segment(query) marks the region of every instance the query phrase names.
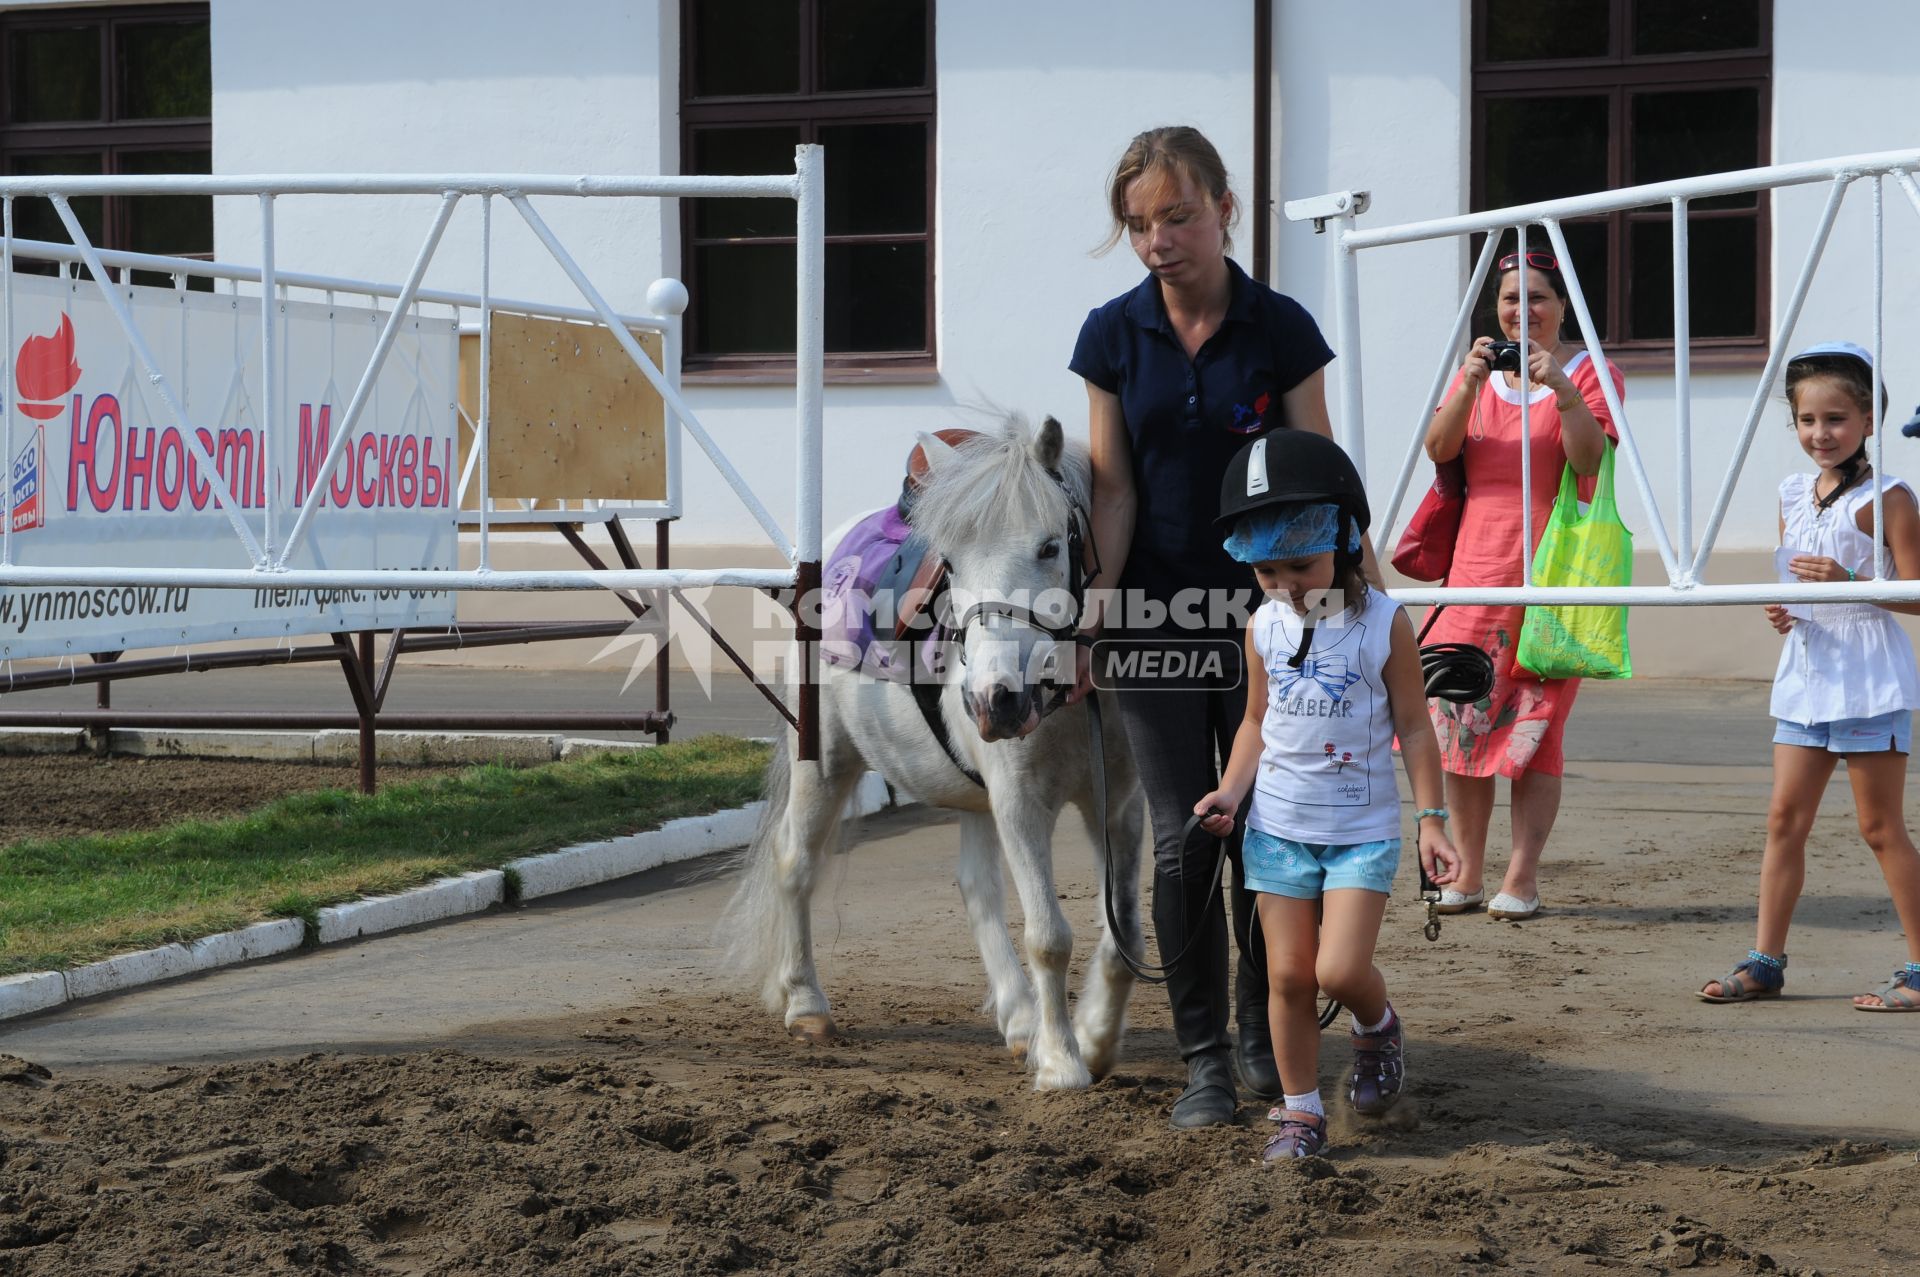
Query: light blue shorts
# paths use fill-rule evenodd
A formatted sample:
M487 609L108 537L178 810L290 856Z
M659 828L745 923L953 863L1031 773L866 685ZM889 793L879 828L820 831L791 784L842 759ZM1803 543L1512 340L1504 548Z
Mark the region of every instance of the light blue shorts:
M1843 719L1829 723L1803 724L1783 719L1778 720L1773 742L1822 749L1837 754L1890 751L1905 754L1911 753L1912 716L1910 711L1899 710L1867 718Z
M1325 891L1337 889L1363 889L1388 895L1400 860L1401 839L1397 838L1354 844L1309 844L1281 838L1249 828L1244 831L1242 855L1244 886L1252 891L1306 900L1318 899Z

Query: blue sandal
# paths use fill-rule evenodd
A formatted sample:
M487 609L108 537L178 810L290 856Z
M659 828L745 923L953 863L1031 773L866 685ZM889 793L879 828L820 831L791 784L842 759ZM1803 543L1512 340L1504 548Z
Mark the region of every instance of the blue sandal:
M1855 1009L1863 1012L1886 1013L1920 1012L1920 972L1914 964L1907 964L1904 968L1896 970L1888 982L1872 992L1882 1000L1880 1005L1854 1003Z
M1708 984L1718 983L1720 994L1709 994L1704 985L1695 995L1702 1000L1711 1003L1731 1003L1780 997L1784 984L1784 969L1788 962L1785 954L1774 957L1754 950L1728 974Z

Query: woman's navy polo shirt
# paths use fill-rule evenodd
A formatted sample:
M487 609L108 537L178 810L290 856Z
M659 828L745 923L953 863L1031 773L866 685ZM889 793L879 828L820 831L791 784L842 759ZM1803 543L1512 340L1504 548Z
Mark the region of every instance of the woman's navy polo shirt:
M1246 440L1285 425L1281 397L1334 358L1311 315L1293 299L1255 282L1229 257L1230 301L1221 326L1190 361L1167 317L1157 281L1150 275L1138 287L1089 312L1068 367L1093 385L1118 397L1131 442L1137 505L1135 532L1120 586L1164 603L1185 588L1244 590L1251 587L1247 568L1227 555L1214 528L1223 473Z

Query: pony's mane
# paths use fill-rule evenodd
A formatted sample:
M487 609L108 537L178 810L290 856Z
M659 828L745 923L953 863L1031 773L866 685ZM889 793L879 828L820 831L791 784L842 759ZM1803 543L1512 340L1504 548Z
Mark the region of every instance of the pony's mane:
M930 468L914 507L913 525L931 546L947 551L990 533L1003 532L1009 525L1063 530L1070 512L1068 495L1085 510L1090 500L1091 468L1086 445L1071 439L1063 440L1057 481L1034 455L1032 434L1023 416L1007 417L998 428L963 441Z

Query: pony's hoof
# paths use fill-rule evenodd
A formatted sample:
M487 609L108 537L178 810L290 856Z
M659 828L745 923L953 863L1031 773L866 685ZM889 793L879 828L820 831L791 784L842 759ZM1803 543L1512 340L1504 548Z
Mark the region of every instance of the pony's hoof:
M1117 1045L1104 1048L1090 1048L1085 1044L1081 1044L1084 1063L1091 1077L1096 1080L1103 1078L1111 1073L1117 1061L1118 1052Z
M1015 1040L1007 1042L1006 1049L1015 1062L1023 1062L1028 1058L1030 1043L1025 1040Z
M1092 1085L1093 1077L1081 1061L1075 1060L1067 1063L1043 1068L1038 1071L1034 1086L1037 1091L1085 1089Z
M796 1017L787 1024L789 1036L815 1044L827 1043L838 1039L838 1030L830 1016L825 1014L804 1014Z

